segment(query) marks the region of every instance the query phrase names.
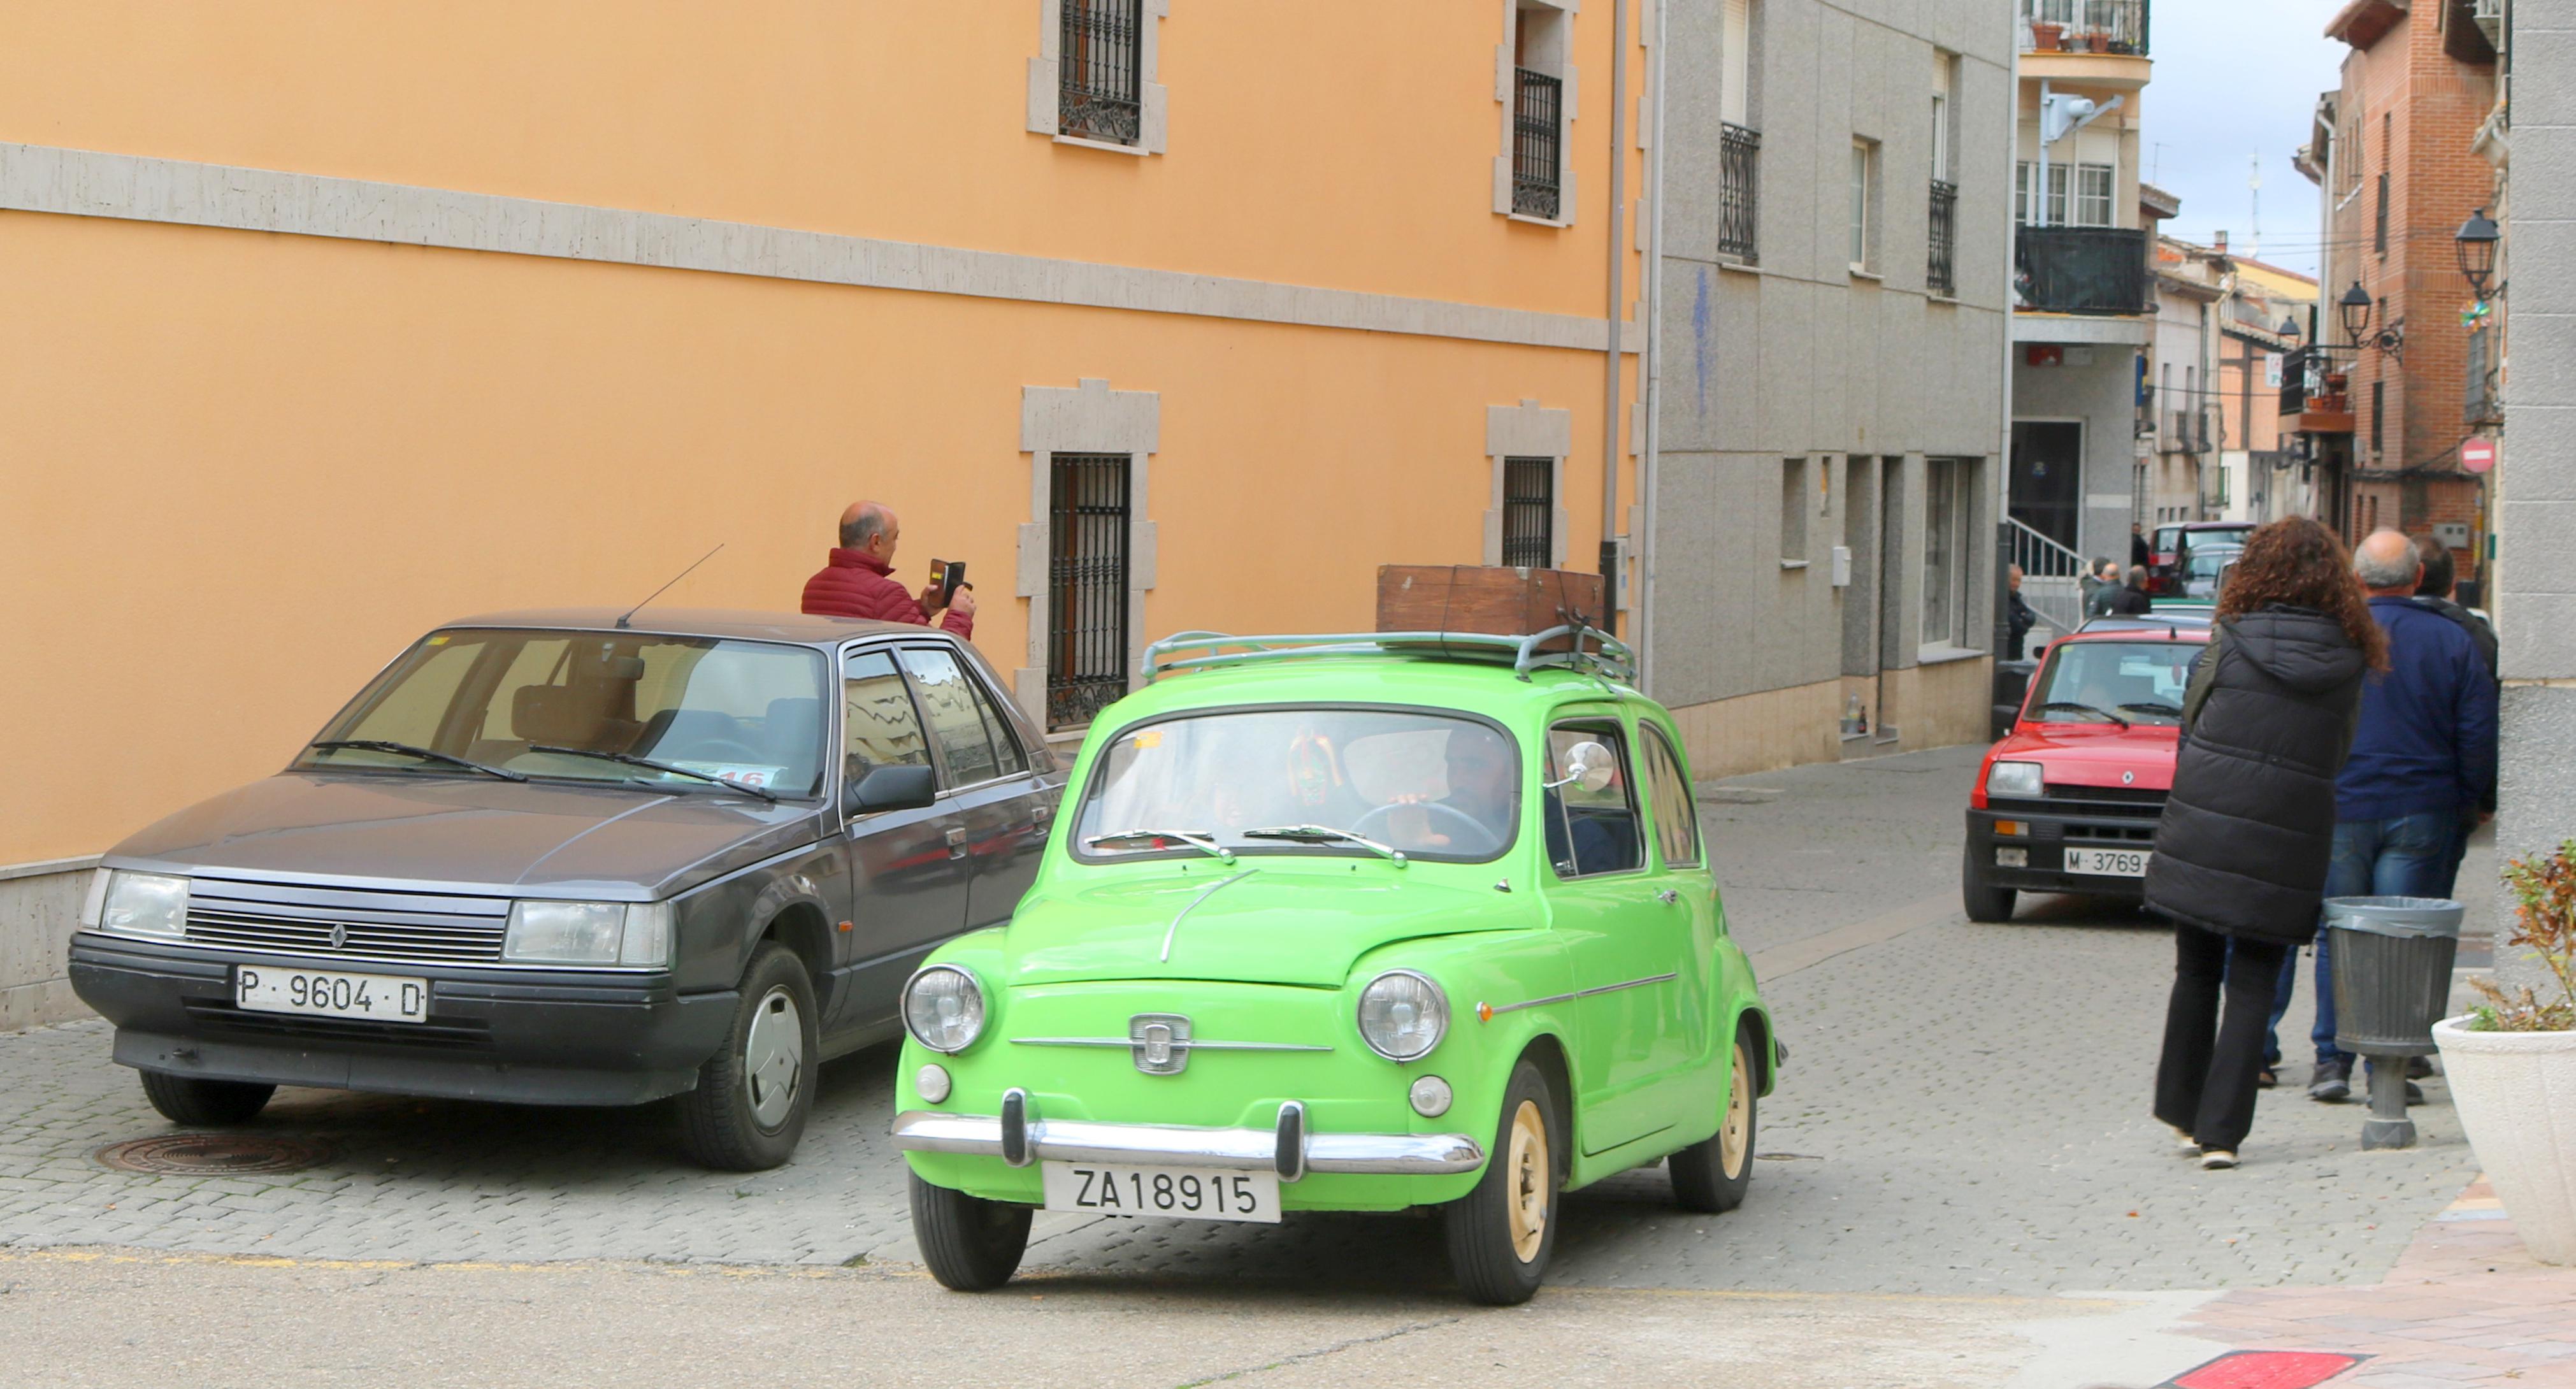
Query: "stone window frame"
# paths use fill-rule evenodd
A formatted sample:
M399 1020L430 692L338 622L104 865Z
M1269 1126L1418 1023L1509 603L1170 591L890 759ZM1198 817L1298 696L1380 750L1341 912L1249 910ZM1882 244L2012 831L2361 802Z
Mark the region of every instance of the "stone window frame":
M1481 562L1488 566L1501 565L1505 490L1506 458L1545 458L1552 461L1551 568L1565 567L1571 526L1565 502L1565 474L1572 441L1572 412L1568 409L1544 408L1534 399L1523 399L1515 406L1487 406L1485 450L1489 461L1489 508L1484 512Z
M1551 227L1573 226L1578 199L1571 130L1578 104L1578 67L1573 61L1573 25L1580 8L1580 0L1501 0L1502 38L1495 51L1495 99L1499 106L1499 152L1493 164L1493 212L1512 221ZM1561 81L1559 128L1559 218L1543 219L1513 211L1514 155L1513 125L1517 90L1516 71L1520 12L1524 7L1558 11L1564 28L1563 54L1555 74Z
M1156 585L1156 523L1149 519L1149 456L1159 451L1160 392L1112 390L1105 378L1079 378L1074 388L1023 386L1019 450L1030 457L1030 520L1017 527L1015 594L1028 602L1025 664L1011 671L1011 695L1040 729L1045 729L1050 589L1052 469L1053 454L1123 454L1129 459L1128 634L1127 668L1131 686L1140 677L1145 644L1144 599ZM1079 739L1080 729L1045 730L1050 743Z
M1136 156L1166 153L1168 118L1167 88L1158 82L1159 22L1168 17L1170 0L1140 0L1139 67L1139 137L1133 146L1066 135L1059 130L1059 101L1062 0L1039 0L1040 39L1038 56L1027 60L1027 130L1050 137L1058 144Z

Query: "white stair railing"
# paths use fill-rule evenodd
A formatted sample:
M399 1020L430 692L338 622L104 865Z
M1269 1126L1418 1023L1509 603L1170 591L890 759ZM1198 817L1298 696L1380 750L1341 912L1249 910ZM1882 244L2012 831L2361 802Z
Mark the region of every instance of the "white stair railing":
M2014 518L2006 518L2011 562L2023 570L2022 596L2042 621L2061 634L2075 631L2083 622L2082 577L2086 566L2080 554Z

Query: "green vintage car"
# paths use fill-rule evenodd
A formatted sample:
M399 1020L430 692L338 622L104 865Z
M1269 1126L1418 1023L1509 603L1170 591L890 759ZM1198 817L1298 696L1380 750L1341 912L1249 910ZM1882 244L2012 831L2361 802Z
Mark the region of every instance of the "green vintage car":
M1526 638L1415 634L1238 638L1189 633L1149 649L1146 687L1101 712L1086 740L1038 880L1008 925L959 937L936 951L907 985L895 1139L910 1161L914 1230L930 1270L951 1289L991 1289L1017 1270L1035 1210L1276 1223L1284 1211L1441 1208L1457 1280L1478 1301L1516 1303L1536 1292L1556 1241L1559 1193L1664 1160L1681 1206L1712 1213L1739 1205L1750 1179L1756 1097L1771 1092L1783 1054L1706 862L1679 735L1668 712L1633 688L1625 649L1599 633L1561 629Z

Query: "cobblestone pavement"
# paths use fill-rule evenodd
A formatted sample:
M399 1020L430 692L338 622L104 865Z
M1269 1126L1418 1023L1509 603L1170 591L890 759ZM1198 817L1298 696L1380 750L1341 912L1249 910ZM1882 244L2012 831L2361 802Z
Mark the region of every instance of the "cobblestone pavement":
M2313 1105L2294 1087L2265 1096L2242 1170L2210 1175L2178 1160L2144 1109L2170 965L2169 937L2135 913L2040 898L2010 924L1970 926L1954 910L1960 817L1977 752L1954 750L1760 775L1712 788L1706 818L1736 933L1760 959L1803 964L1764 983L1793 1056L1762 1117L1760 1174L1746 1208L1716 1219L1673 1208L1661 1172L1631 1173L1569 1198L1556 1281L1565 1286L2004 1295L2376 1282L2473 1174L2440 1081L2416 1115L2425 1143L2405 1153L2359 1152L2360 1108ZM900 1265L912 1260L899 1160L885 1140L892 1052L883 1048L826 1066L815 1119L794 1165L752 1177L710 1175L679 1160L663 1113L525 1109L284 1091L262 1126L329 1142L337 1156L313 1172L273 1179L148 1177L104 1170L89 1155L105 1142L167 1131L108 1053L108 1030L88 1022L0 1039L0 1246L116 1245L145 1249L402 1261L636 1259L735 1264ZM1444 1287L1435 1223L1423 1219L1310 1218L1273 1228L1043 1218L1031 1268L1076 1280L1212 1279L1289 1287ZM2285 1026L2294 1059L2305 1052L2305 996Z

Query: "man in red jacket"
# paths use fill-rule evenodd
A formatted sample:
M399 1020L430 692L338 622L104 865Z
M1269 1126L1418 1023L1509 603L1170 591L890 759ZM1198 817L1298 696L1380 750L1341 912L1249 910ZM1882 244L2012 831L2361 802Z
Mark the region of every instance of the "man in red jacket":
M801 605L802 613L928 625L931 615L941 610L939 585L929 585L916 597L889 576L900 532L897 517L881 504L862 500L844 511L839 526L840 546L830 551L826 566L805 583ZM975 605L971 590L959 589L940 625L963 638L971 638Z

